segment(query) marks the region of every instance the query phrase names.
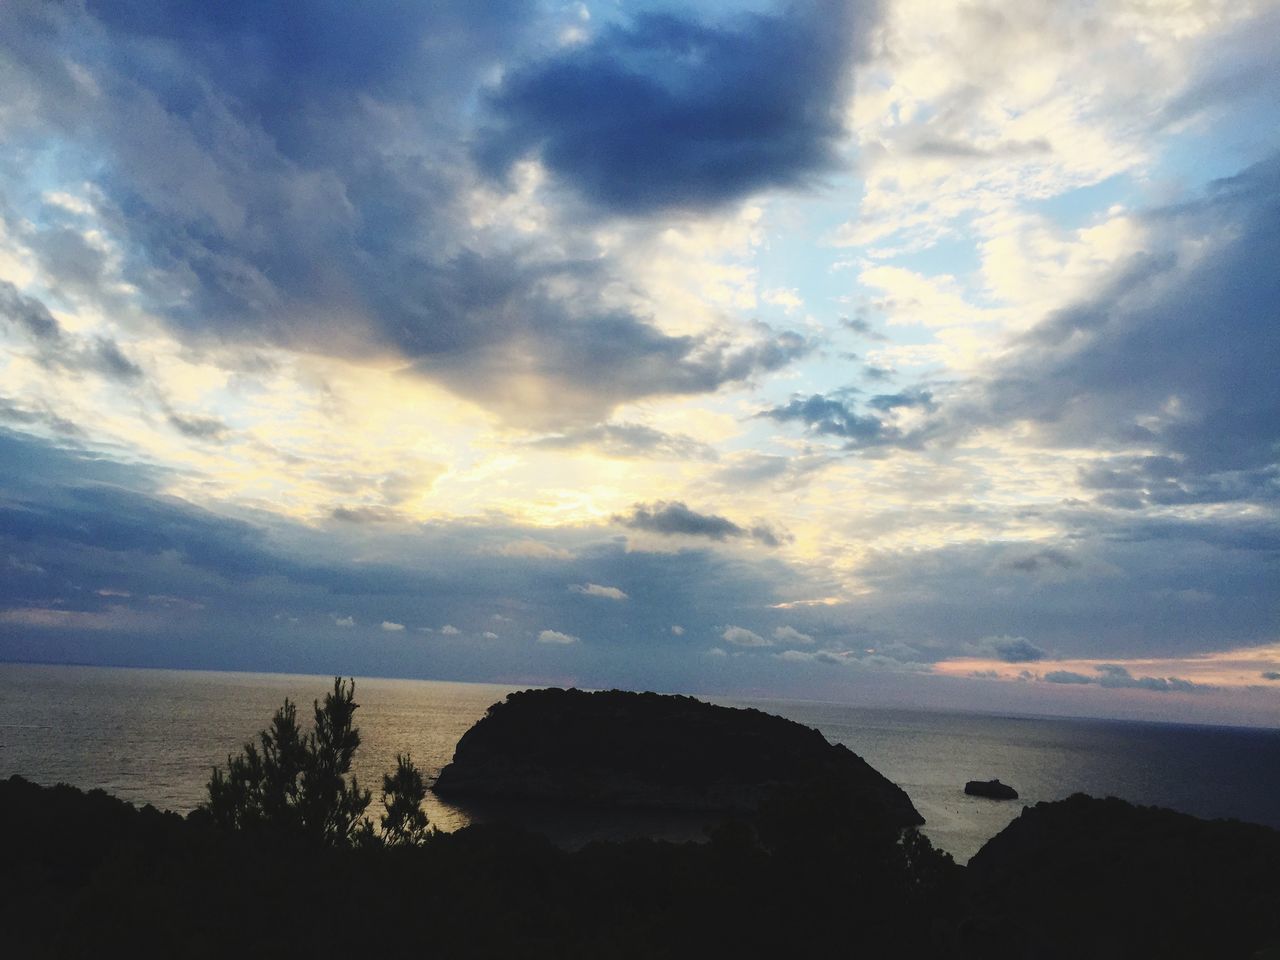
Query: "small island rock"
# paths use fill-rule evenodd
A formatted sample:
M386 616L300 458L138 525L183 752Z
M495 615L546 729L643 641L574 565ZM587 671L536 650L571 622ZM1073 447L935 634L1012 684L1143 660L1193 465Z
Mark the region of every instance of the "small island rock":
M1015 789L1003 783L998 778L988 781L970 781L965 784L964 794L999 800L1017 800L1019 795Z
M717 706L688 697L618 691L586 692L574 689L542 689L514 693L492 707L458 742L452 762L443 769L432 790L447 800L525 800L701 813L754 814L779 789L819 782L841 786L853 796L878 807L890 823L906 827L925 822L904 791L842 745L832 745L815 729L756 710Z

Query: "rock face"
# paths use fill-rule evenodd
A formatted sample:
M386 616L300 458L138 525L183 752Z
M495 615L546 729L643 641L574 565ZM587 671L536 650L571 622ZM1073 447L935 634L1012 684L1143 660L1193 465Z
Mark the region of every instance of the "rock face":
M1017 800L1019 795L1016 790L1010 786L1002 783L998 778L988 781L970 781L966 783L964 790L965 794L999 800Z
M904 792L844 746L829 744L818 731L761 711L714 706L690 697L616 691L589 693L577 690L549 689L515 693L496 705L460 739L452 762L443 769L432 790L445 799L516 799L704 813L751 814L778 788L820 782L839 784L862 802L874 803L895 825L908 826L925 822Z

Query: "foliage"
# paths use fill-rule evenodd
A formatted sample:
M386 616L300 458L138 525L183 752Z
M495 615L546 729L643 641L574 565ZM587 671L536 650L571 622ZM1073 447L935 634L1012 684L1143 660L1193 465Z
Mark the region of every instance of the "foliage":
M314 703L314 730L304 737L298 727L296 706L287 699L274 715L270 727L258 734L258 744L246 743L240 756L228 757L226 772L215 768L208 786L209 799L202 807L214 824L228 829L306 838L330 845L346 845L371 836L372 826L363 815L371 799L369 790L361 790L355 776L348 777L353 757L360 743L359 731L354 725L354 681L335 677L333 691Z
M383 802L386 812L381 818L382 840L388 845L420 845L430 836L427 817L422 807L426 794L426 786L422 774L413 764L409 755L397 755L396 773L383 775Z

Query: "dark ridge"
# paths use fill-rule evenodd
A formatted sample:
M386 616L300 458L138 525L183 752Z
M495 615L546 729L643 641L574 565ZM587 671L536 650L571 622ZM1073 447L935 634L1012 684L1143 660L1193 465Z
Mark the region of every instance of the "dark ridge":
M495 705L460 739L452 762L443 769L433 789L444 798L523 799L602 806L644 807L675 811L751 814L782 789L821 783L840 785L860 804L871 804L897 827L924 823L906 793L845 747L828 743L818 731L762 711L715 706L690 697L616 691L590 693L578 690L548 689L517 692Z

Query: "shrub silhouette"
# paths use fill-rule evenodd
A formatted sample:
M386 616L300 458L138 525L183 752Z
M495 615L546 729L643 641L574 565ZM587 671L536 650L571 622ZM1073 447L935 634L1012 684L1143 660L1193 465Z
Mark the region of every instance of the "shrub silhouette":
M408 754L398 755L396 772L383 775L383 794L382 801L386 811L380 819L383 842L389 845L419 845L429 837L428 819L422 808L426 793L426 786L422 774L413 764Z
M369 791L361 789L355 776L347 777L361 737L352 721L358 705L354 701L354 681L335 677L333 691L314 703L314 730L304 737L298 727L296 706L287 699L274 715L269 728L258 733L258 744L246 743L240 756L228 757L226 773L215 767L208 785L209 800L201 807L216 825L228 829L302 838L333 846L346 845L372 838L372 823L362 815L372 799Z

